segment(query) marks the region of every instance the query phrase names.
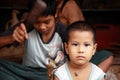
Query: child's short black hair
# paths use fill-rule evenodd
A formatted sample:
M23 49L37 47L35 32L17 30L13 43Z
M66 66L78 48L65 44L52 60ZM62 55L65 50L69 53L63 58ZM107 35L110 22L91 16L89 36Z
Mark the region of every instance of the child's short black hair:
M38 17L46 17L50 15L53 16L55 16L56 12L56 6L57 8L56 4L56 0L35 0L34 3L33 7L31 8L30 13L28 19L29 22L28 23L34 24L36 22L38 22L36 21L40 18Z
M43 13L39 15L41 16L46 16L50 15L55 16L56 12L56 6L57 8L56 0L43 0L41 1L45 2L46 6L45 10L42 12Z
M66 42L70 41L69 40L69 33L72 31L78 30L79 31L89 31L93 33L93 40L95 44L96 42L96 34L95 30L92 25L87 22L83 21L77 21L68 26L67 30L66 39L67 41Z

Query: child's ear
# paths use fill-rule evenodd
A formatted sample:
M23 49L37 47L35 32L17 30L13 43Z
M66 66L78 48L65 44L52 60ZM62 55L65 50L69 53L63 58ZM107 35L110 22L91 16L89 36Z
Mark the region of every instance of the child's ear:
M95 43L93 49L93 56L95 54L97 47L97 43Z
M66 42L64 42L64 45L65 49L67 55L68 53L68 43Z

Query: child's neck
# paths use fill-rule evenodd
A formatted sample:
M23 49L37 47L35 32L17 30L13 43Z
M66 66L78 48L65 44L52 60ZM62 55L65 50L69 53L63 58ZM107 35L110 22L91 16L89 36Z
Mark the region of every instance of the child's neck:
M70 62L68 62L68 66L71 76L73 80L89 80L91 69L91 63L90 62L84 65L76 65Z
M69 61L68 64L68 66L74 69L83 69L89 66L91 63L89 62L83 65L78 65L73 63Z
M42 36L41 36L44 43L48 43L50 41L55 30L55 26L48 34L42 34Z

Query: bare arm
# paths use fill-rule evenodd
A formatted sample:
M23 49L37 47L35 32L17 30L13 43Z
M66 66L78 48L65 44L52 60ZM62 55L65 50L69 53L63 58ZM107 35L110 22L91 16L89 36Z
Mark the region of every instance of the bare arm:
M26 39L28 39L28 35L24 24L19 25L21 26L15 28L15 30L14 30L12 35L6 36L4 36L0 37L0 47L3 47L9 44L11 44L15 42L16 41L20 43L21 43Z
M84 21L85 20L81 9L80 8L76 3L74 0L70 1L66 4L66 5L63 12L64 14L64 15L68 21L69 23L70 24L74 22L79 20Z
M114 59L113 56L110 56L110 57L103 61L99 64L98 63L98 67L99 67L105 72L107 72L110 67L112 64Z
M7 46L5 45L11 44L15 41L12 35L8 35L10 36L4 36L0 37L0 47Z

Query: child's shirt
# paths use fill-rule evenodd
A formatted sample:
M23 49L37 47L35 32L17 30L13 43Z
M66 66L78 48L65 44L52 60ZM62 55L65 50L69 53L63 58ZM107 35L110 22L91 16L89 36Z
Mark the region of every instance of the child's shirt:
M55 72L55 74L59 79L60 80L72 80L72 78L68 67L67 63L64 63L63 65L58 68ZM93 64L92 65L92 69L90 75L89 80L101 80L105 75L105 74L100 68Z
M25 41L25 53L23 59L23 65L32 67L36 67L34 68L39 67L46 68L46 64L48 63L48 58L52 58L54 60L56 59L57 55L60 55L61 59L60 57L61 60L59 61L63 61L64 59L64 50L63 43L65 40L65 36L66 26L62 25L62 24L57 22L55 28L56 28L52 36L51 37L50 41L48 43L44 43L41 38L40 33L34 29L33 30L29 32L29 36L28 40Z

